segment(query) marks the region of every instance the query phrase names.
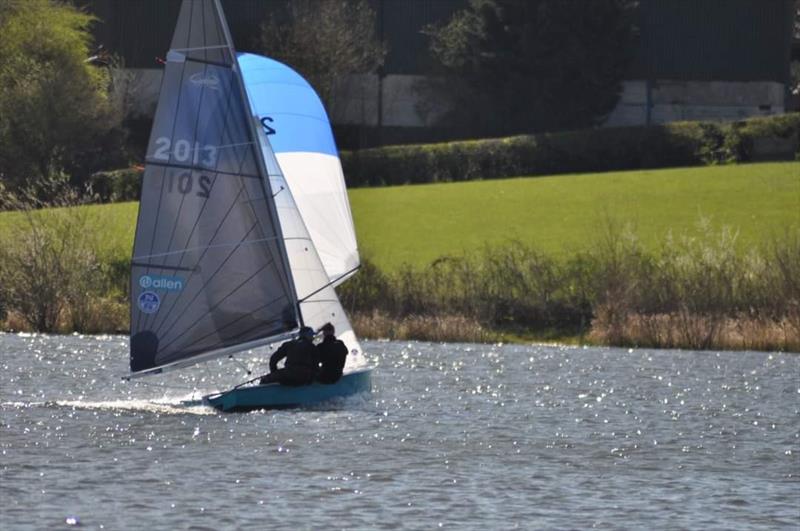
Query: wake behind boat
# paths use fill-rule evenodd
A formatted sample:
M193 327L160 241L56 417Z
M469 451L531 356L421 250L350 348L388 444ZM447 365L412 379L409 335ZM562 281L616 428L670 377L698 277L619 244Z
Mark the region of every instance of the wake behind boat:
M205 397L206 403L224 411L305 405L370 389L370 375L360 346L334 289L358 270L359 256L344 180L328 118L316 93L295 71L275 61L249 54L241 67L218 0L183 0L167 61L146 158L131 270L131 375L153 374L259 347L273 345L294 338L302 326L318 329L330 322L350 353L340 382L290 388L276 385L241 387Z

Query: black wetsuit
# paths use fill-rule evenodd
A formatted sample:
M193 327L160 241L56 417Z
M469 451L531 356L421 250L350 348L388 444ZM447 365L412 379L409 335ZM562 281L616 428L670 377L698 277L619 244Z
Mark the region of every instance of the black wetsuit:
M270 373L261 379L261 383L279 382L283 385L298 386L312 383L317 372L319 364L318 352L312 341L303 337L295 340L284 343L270 358ZM278 369L277 364L285 358L284 368Z
M326 336L322 342L316 346L322 367L316 379L322 383L334 383L341 378L348 350L344 343L332 336Z

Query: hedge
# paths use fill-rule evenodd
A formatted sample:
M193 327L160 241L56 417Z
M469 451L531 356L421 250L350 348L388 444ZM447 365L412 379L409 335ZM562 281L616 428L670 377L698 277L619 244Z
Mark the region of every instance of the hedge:
M344 151L340 154L348 187L353 187L460 181L525 176L689 166L771 160L800 160L800 112L729 123L695 122L677 122L664 125L611 128L605 128L503 138L414 145L389 146L350 152ZM138 199L141 169L132 168L95 174L91 180L93 191L101 201L126 201Z
M712 164L800 158L800 113L794 113L730 123L679 122L656 126L606 128L504 138L419 145L393 146L341 153L348 187L458 181L523 176L706 165Z

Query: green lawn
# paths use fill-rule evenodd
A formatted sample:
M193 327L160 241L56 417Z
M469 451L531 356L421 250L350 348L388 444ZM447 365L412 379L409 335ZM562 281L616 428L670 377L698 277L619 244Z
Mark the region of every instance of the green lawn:
M350 190L350 197L362 254L383 268L392 269L405 262L416 265L426 264L438 257L482 248L486 245L518 240L549 253L566 254L591 246L609 223L629 225L646 245L657 245L670 230L679 234L693 231L701 219L709 219L715 227L727 226L739 231L739 242L742 247L761 244L790 227L800 227L800 163L790 162L556 176ZM92 216L108 254L118 259L129 257L137 210L135 202L91 207ZM2 213L0 217L0 230L9 230L21 217L16 213Z
M350 197L362 254L385 268L394 268L405 262L418 265L425 264L442 255L467 251L491 244L519 240L549 253L566 254L592 245L609 223L630 226L645 245L654 246L670 232L681 234L695 230L702 219L710 220L715 228L726 226L739 231L739 242L742 247L760 244L781 233L789 226L800 227L800 163L790 162L571 175L350 190Z

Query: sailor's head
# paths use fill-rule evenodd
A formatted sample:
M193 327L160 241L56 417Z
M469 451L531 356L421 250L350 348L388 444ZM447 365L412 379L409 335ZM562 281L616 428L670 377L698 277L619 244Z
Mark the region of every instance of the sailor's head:
M303 339L313 339L315 333L313 329L309 327L305 326L300 329L299 333L299 337Z
M329 322L324 325L320 329L326 337L329 336L334 336L335 332L335 329L333 325Z

